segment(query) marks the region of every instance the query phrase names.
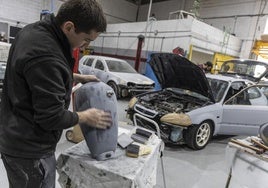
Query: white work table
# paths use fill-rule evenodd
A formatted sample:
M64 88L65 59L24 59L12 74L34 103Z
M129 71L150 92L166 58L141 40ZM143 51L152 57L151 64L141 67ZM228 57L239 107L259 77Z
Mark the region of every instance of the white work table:
M79 188L151 188L155 186L156 182L157 165L160 154L161 145L162 141L158 137L154 135L147 145L152 148L152 152L150 154L136 158L131 158L126 156L125 151L118 147L116 150L116 158L103 161L98 161L91 158L90 153L85 141L83 141L73 146L62 153L57 160L57 169L59 176L59 182L62 187Z

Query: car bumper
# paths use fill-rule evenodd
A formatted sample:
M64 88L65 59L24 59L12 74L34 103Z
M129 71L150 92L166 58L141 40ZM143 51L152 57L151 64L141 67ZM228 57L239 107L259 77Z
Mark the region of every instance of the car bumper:
M144 86L145 87L140 87L134 88L136 87L130 87L122 85L119 85L121 92L121 93L123 97L131 95L135 95L143 93L148 92L154 91L154 87L149 87L151 88Z
M183 144L184 143L183 136L183 130L185 129L184 127L169 125L163 124L158 121L154 119L149 118L143 115L138 113L134 113L132 116L133 118L133 122L134 124L139 126L156 132L158 136L162 138L162 140L166 143L177 145Z

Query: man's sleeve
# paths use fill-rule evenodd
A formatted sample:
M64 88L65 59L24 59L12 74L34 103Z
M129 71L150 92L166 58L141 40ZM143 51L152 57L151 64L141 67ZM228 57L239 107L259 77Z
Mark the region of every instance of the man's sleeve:
M59 130L68 128L73 126L78 123L78 116L76 112L72 112L65 109L65 97L67 92L65 86L70 84L69 83L72 79L71 71L64 65L56 62L39 62L33 64L24 70L24 75L28 84L29 88L31 92L32 103L34 111L34 122L46 130Z

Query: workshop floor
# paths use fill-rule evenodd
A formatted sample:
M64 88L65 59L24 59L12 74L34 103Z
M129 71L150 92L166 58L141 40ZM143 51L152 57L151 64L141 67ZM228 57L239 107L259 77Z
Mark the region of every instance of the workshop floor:
M184 146L175 147L171 148L169 147L165 147L163 158L167 188L179 188L177 187L186 188L224 188L226 183L227 178L228 170L226 163L225 154L225 149L227 144L230 137L224 136L220 136L212 139L205 149L198 151L194 151ZM125 110L128 104L128 99L123 100L118 100L118 107L119 121L128 122L130 121L125 118ZM3 166L2 160L0 160L0 188L8 188L8 182L5 170ZM65 139L65 135L64 133L57 147L56 156L57 156L63 151L73 145ZM157 180L156 188L164 188L163 183L162 173L160 160L159 160ZM56 188L60 188L60 186L57 182Z

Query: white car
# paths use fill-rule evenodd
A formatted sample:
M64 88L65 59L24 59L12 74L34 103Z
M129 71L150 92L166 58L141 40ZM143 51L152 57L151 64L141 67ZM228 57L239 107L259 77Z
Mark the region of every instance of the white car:
M143 75L136 72L136 70L127 62L123 60L115 58L101 56L89 55L85 55L80 59L79 64L79 72L82 74L90 74L95 75L102 81L112 87L117 97L117 98L124 97L154 90L154 85L155 85L154 81Z
M1 97L1 95L3 86L3 82L6 68L6 62L2 61L0 61L0 99ZM0 100L1 102L1 99Z
M208 143L210 138L214 135L222 134L229 135L257 135L260 125L268 122L268 118L267 114L268 110L267 91L268 85L255 85L255 83L238 75L219 75L205 74L199 67L183 57L172 54L153 54L152 60L149 63L154 70L158 67L162 67L162 71L154 71L161 85L162 90L138 95L130 100L127 112L130 118L139 125L151 129L156 130L155 124L147 120L152 120L157 124L160 129L162 139L167 143L178 144L186 143L190 147L194 149L203 149ZM251 69L253 72L260 71L258 66L258 70Z

